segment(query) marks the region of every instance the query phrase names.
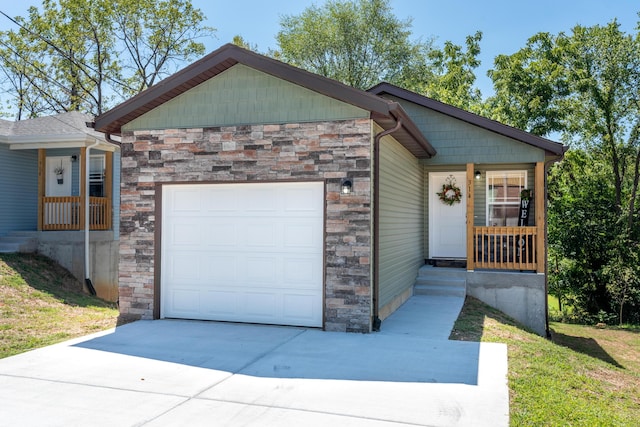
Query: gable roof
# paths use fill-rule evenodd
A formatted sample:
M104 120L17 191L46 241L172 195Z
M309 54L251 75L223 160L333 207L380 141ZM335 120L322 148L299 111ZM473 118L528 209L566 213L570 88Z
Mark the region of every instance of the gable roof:
M239 63L324 95L358 107L370 112L370 117L386 130L394 128L397 122L401 121L401 127L392 135L415 156L419 158L429 158L436 154L435 150L402 108L399 103L384 99L368 92L353 88L331 79L317 75L231 44L227 44L119 105L97 117L95 121L96 130L110 134L121 134L122 126L207 80L212 78Z
M413 103L490 131L538 148L542 149L550 155L562 156L568 147L556 142L521 130L481 116L453 106L396 86L389 83L383 82L369 89L368 92L381 96L387 94Z
M10 149L64 148L79 147L90 145L96 141L100 142L98 148L109 151L114 151L116 146L106 141L104 134L97 132L87 125L93 122L93 116L81 113L77 111L73 111L54 115L16 121L0 120L0 143L10 144Z

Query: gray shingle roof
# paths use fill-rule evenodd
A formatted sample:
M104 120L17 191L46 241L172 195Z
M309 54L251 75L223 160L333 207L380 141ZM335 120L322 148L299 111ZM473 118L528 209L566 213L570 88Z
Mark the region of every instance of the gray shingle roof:
M14 137L35 136L42 136L45 143L47 138L52 136L61 137L68 136L78 137L83 135L87 135L96 138L100 140L104 140L104 135L87 126L86 123L93 122L93 116L74 111L51 116L48 116L17 121L0 120L0 136L4 136L8 139L14 139Z

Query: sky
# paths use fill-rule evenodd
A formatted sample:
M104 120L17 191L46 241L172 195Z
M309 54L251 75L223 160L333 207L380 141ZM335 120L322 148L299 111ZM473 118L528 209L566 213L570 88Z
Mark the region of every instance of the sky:
M604 25L616 18L625 32L635 34L640 10L640 0L390 0L395 16L401 19L412 18L413 39L427 40L433 37L437 46L442 46L446 40L463 45L466 36L482 30L481 56L482 65L476 70L477 84L485 97L492 93L491 81L485 74L492 66L494 57L500 54L512 54L524 46L527 39L536 33L543 31L555 34L562 32L570 33L571 28L578 24L585 26ZM312 4L323 5L323 0L191 0L194 6L201 9L207 17L206 24L217 29L215 38L203 40L209 52L231 41L235 35L241 35L248 43L256 44L261 52L277 47L275 36L280 28L280 18L285 15L297 15ZM1 0L0 10L11 16L25 16L29 6L41 6L41 0ZM13 24L4 17L0 15L0 30L13 29Z

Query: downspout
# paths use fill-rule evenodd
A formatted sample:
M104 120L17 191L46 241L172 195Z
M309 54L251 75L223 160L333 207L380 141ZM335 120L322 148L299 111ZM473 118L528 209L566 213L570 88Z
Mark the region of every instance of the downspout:
M379 294L379 227L379 207L380 201L379 194L380 182L379 184L380 166L380 142L382 138L400 129L402 125L402 119L398 118L394 127L376 134L374 138L374 146L373 159L374 163L373 184L373 277L373 308L372 327L373 331L380 331L381 321L379 317L379 308L378 304Z
M85 222L84 249L85 273L85 283L92 295L97 295L96 291L90 279L90 264L89 249L90 243L89 239L90 235L90 164L90 152L91 148L95 147L100 143L97 139L94 143L86 147L85 160Z

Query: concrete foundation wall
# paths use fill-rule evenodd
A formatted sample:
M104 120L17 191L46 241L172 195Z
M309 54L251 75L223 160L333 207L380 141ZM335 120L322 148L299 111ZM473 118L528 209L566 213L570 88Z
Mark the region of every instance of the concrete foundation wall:
M541 274L513 272L501 272L475 271L467 273L467 294L474 297L503 312L542 336L546 335L545 292L545 276Z
M119 242L114 240L113 231L91 231L90 236L90 278L98 296L103 299L110 301L118 301L118 272ZM47 231L38 233L38 252L54 260L67 269L79 280L84 284L85 275L84 268L84 231Z

